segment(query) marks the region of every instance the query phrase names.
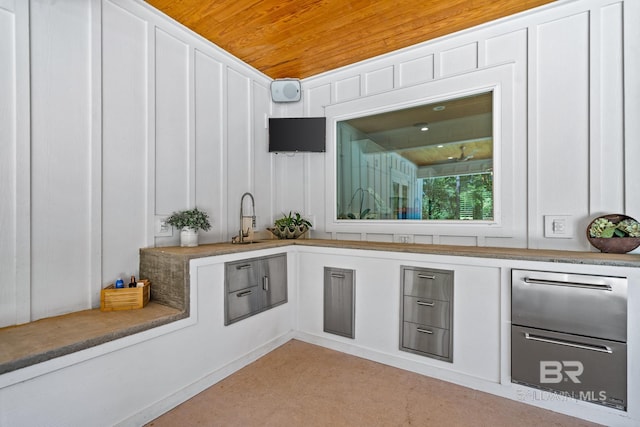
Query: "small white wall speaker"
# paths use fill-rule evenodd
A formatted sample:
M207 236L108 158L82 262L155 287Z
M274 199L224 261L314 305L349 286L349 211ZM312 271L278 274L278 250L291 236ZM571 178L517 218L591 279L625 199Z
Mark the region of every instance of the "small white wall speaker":
M271 82L271 94L273 102L293 102L300 101L301 97L301 90L300 81L297 79L278 79Z

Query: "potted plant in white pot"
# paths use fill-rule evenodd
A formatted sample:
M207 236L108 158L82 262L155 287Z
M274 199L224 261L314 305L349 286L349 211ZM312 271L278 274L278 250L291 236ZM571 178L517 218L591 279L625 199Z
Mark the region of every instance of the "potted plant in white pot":
M194 208L194 209L175 212L167 218L166 222L171 225L180 230L180 246L185 247L191 247L198 246L198 230L201 229L207 231L211 229L209 218L207 213Z

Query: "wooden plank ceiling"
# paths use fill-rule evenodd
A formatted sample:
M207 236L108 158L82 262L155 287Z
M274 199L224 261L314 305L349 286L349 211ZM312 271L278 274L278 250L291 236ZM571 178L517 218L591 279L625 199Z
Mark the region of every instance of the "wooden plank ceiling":
M548 3L555 0L284 0L146 0L150 4L184 25L272 78L304 78L474 26Z

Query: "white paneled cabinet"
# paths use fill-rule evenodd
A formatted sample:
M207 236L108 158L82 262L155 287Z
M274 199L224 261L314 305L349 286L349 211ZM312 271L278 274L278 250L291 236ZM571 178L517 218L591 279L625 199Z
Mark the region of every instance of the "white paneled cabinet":
M353 251L349 252L316 250L302 247L299 251L298 327L299 332L312 341L323 343L330 341L345 344L343 350L357 348L368 349L392 359L397 366L404 367L403 360L453 371L497 383L500 379L499 349L500 345L500 269L495 267L482 267L464 264L462 260L439 263L432 258L429 262L419 259L408 261L399 254ZM400 292L401 266L409 264L418 267L453 270L455 279L454 287L453 352L453 363L451 364L400 351L399 344L400 305L402 300ZM355 312L355 336L353 340L336 336L323 331L323 279L325 266L355 270L356 281Z
M640 420L640 363L637 355L640 338L640 287L640 270L633 266L627 267L461 256L295 245L201 258L190 261L190 318L0 376L0 424L15 426L40 424L53 425L84 425L97 422L106 425L142 425L287 341L294 338L532 405L607 425L636 426ZM556 399L511 382L510 269L522 269L626 277L630 285L628 291L628 411L624 412L570 399ZM399 350L400 294L400 268L404 265L430 270L454 271L453 364ZM225 263L249 258L276 255L287 251L288 302L228 326L224 325ZM355 340L323 331L323 307L324 269L326 265L355 271ZM61 383L65 385L65 393L59 393Z

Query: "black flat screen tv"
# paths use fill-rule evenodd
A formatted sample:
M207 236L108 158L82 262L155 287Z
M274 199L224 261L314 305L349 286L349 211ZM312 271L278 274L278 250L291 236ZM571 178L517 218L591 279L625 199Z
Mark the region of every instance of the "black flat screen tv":
M302 118L269 118L269 152L326 152L326 117L304 117Z

